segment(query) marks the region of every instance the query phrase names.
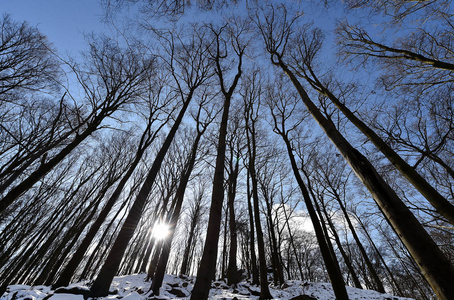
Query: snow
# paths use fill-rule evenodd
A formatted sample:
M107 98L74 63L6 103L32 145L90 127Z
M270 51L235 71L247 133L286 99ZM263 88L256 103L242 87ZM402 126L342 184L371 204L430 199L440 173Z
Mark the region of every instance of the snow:
M144 299L135 291L131 293L127 296L122 299L126 300L140 300Z
M65 294L55 294L48 298L50 300L82 300L85 298L81 295Z
M270 290L274 299L279 300L284 300L291 299L300 295L306 295L321 300L336 300L330 283L314 283L295 280L293 281L287 281L285 285L281 288L270 286ZM151 296L150 287L150 282L145 281L146 274L131 275L115 277L110 290L114 293L99 300L111 300L121 298L125 300L141 300L146 299ZM35 300L43 299L47 296L49 300L84 300L83 296L65 293L54 293L49 286L10 285L6 293L0 297L0 300L24 299ZM256 286L252 286L246 282L241 282L235 287L229 287L222 281L215 281L212 285L209 298L215 300L227 299L250 300L255 300L260 297L252 295L260 292L260 288ZM175 300L177 299L188 300L194 285L195 277L165 275L163 285L160 291L159 299ZM396 297L391 295L385 294L370 290L363 290L351 287L347 287L347 291L351 300L403 300L411 298ZM89 290L85 281L73 284L67 288L76 288L80 290Z

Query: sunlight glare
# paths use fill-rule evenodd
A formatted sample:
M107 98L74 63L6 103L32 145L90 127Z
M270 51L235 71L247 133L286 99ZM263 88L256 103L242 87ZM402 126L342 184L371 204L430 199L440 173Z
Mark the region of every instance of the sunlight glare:
M170 228L168 224L162 223L158 223L160 224L156 224L153 229L153 234L154 238L158 240L162 240L166 238L168 236L170 232Z

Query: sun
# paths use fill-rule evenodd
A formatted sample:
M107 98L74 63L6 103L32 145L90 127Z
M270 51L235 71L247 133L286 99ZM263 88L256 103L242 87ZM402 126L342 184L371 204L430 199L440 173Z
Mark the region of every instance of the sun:
M158 240L162 240L169 236L170 230L170 226L167 224L163 223L159 223L155 225L152 232L154 238Z

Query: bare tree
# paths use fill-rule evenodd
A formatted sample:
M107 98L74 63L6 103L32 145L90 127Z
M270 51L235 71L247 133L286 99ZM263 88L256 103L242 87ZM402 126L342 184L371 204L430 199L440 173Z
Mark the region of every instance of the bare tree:
M2 106L8 103L14 103L21 102L22 98L24 92L35 91L57 85L56 80L58 76L58 72L59 62L53 54L51 45L43 34L37 29L32 27L26 22L21 23L13 21L9 15L2 15L0 23L0 101Z
M173 200L169 210L168 210L165 223L169 225L169 236L164 241L161 254L157 266L150 289L152 290L154 295L159 295L159 290L162 285L172 243L182 207L185 193L190 177L197 159L197 152L201 138L216 115L213 111L209 111L204 108L212 98L212 95L207 96L203 95L204 100L200 101L198 110L194 118L196 125L196 135L187 158L185 162L180 181ZM204 120L201 119L203 110L205 110L206 115Z
M256 124L258 120L258 108L260 104L260 100L262 95L262 91L260 81L258 74L254 74L249 77L247 82L251 83L250 88L245 90L244 96L245 112L245 122L247 142L248 165L247 166L248 173L251 183L251 192L249 192L249 185L248 188L248 193L251 193L253 204L249 213L251 217L253 213L257 242L259 265L260 293L260 299L268 299L272 298L268 284L266 259L263 232L261 222L259 204L259 191L256 166L257 162L257 131ZM255 249L255 246L251 244L251 249ZM252 226L252 217L251 219L251 228Z
M241 171L240 166L240 159L243 146L242 144L244 135L242 131L241 125L242 118L241 114L242 106L240 105L232 114L230 125L227 138L228 154L226 158L227 186L227 198L230 239L230 245L228 257L228 265L226 275L228 285L235 285L240 281L237 266L238 238L235 202L235 198L237 193L238 181L238 177Z
M176 20L183 15L190 9L195 9L201 11L210 11L222 8L232 4L235 5L238 1L226 0L200 0L192 2L183 0L173 0L169 1L157 0L159 1L151 0L143 0L139 1L133 0L102 0L102 3L105 9L107 16L113 14L124 6L133 5L137 3L141 6L141 10L150 17Z
M208 225L203 254L197 274L197 278L191 296L191 300L204 300L208 298L211 282L215 275L218 244L221 218L223 199L224 201L224 171L227 128L231 101L235 90L242 74L242 70L243 58L246 46L243 41L244 23L240 22L237 26L231 27L225 25L219 28L209 25L208 30L210 30L215 43L210 51L211 58L215 65L215 71L219 81L219 85L224 102L218 140L212 196ZM227 80L227 71L233 68L232 64L236 65L232 81L228 85ZM231 50L235 54L234 58L227 55ZM237 62L233 61L235 58Z
M413 214L387 183L383 179L369 161L359 151L354 148L336 128L332 121L326 118L312 101L296 75L295 67L287 64L285 52L297 18L287 19L287 14L284 8L280 8L283 14L278 19L275 10L271 10L262 17L257 20L258 27L263 37L267 50L271 56L272 63L283 71L289 78L307 109L352 168L355 173L372 194L375 201L382 211L386 219L397 232L413 257L417 262L427 280L429 281L436 294L442 299L448 299L453 288L447 279L454 276L454 268Z
M88 137L100 128L102 122L118 110L130 104L142 95L147 84L150 80L154 65L154 58L144 57L130 49L121 49L108 38L102 38L90 44L90 50L86 57L86 70L73 68L74 72L88 99L87 108L79 107L79 110L87 110L87 113L76 116L81 119L76 124L76 129L73 136L67 141L65 146L50 157L45 156L41 161L38 167L7 193L0 201L0 212L4 210L63 160L80 144Z
M196 228L198 225L201 218L203 201L205 190L206 189L204 181L201 181L200 185L196 185L194 188L195 191L193 204L191 206L189 216L190 223L189 232L185 245L185 249L181 263L180 274L187 275L190 271L191 259L192 255L190 255L194 247L193 242L196 238Z
M150 112L146 119L147 121L145 129L140 139L134 159L129 166L127 172L126 172L113 193L105 204L95 221L90 228L84 239L59 276L58 280L52 285L55 288L68 285L76 269L81 262L84 255L99 229L117 201L125 186L136 169L144 154L147 149L155 139L163 126L166 124L166 121L162 122L155 129L153 126L158 119L162 109L162 106L167 104L166 100L162 105L160 102L160 89L157 90L155 95L152 95L148 104Z
M350 0L345 2L346 6L350 9L365 8L369 8L372 15L380 14L384 16L389 17L392 25L401 25L406 22L410 22L415 20L423 23L430 18L444 18L452 16L450 13L450 1L444 0L434 0L430 1L418 0L409 2L404 0L381 0L377 1L363 0Z
M288 58L290 63L294 66L295 73L302 77L316 90L330 99L339 110L366 136L413 185L436 209L439 213L447 219L450 223L454 224L454 206L442 195L423 177L411 166L383 139L358 117L337 97L331 91L327 84L324 84L316 75L313 68L313 60L320 48L323 39L320 30L315 29L310 32L305 28L302 34L291 41L294 46L289 52Z
M336 298L343 299L348 299L348 296L343 278L341 274L337 260L330 248L328 237L325 233L312 201L310 194L310 190L308 187L303 180L293 152L293 146L289 135L298 128L305 118L304 115L299 119L291 123L290 122L298 108L298 104L296 100L296 95L292 94L285 96L281 85L280 89L276 91L271 90L269 96L270 100L269 105L270 110L273 120L273 131L283 139L291 164L294 175L300 189L316 234L317 240L336 296Z
M181 122L197 88L204 84L211 74L210 67L206 53L207 49L205 38L197 33L194 27L188 41L184 41L182 37L170 32L168 36L162 36L164 44L171 46L165 49L168 56L164 56L165 65L169 70L170 74L174 81L176 97L182 101L183 105L180 110L177 117L158 152L143 184L113 245L105 262L91 288L91 296L104 296L108 294L110 285L117 271L129 241L132 237L142 214L145 203L166 155ZM180 51L176 52L176 46Z

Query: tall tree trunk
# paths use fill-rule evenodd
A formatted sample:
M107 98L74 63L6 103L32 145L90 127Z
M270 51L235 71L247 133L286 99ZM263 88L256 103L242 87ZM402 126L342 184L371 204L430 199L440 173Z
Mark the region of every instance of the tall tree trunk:
M211 28L216 40L216 53L212 56L216 65L215 70L218 76L220 83L221 92L224 98L223 112L219 132L217 152L214 175L212 197L204 249L197 274L197 278L191 296L191 300L207 300L211 286L211 282L215 275L218 245L222 211L224 196L224 169L226 146L227 126L232 95L238 83L242 73L242 57L245 49L241 47L237 36L235 41L240 49L235 49L238 59L237 72L234 77L230 88L226 89L224 79L224 71L221 65L221 59L225 58L224 53L221 53L222 42L220 37L223 29L217 31Z
M331 281L336 298L340 300L348 300L348 296L343 278L340 272L339 267L333 256L326 239L330 237L325 236L320 221L317 216L317 214L310 198L309 192L299 172L293 152L291 144L285 132L279 132L286 145L287 152L289 157L294 175L300 189L303 195L307 209L313 225L322 255Z
M255 165L256 163L256 153L257 149L256 142L255 120L252 116L252 112L248 112L245 119L246 123L246 128L247 146L249 159L248 166L248 172L251 180L252 186L251 185L252 190L253 210L254 214L255 228L257 236L257 245L259 258L260 290L261 288L260 299L272 299L268 284L266 258L263 234L261 225L259 205L258 188L258 183ZM249 110L253 109L249 106Z
M377 247L375 243L371 237L363 222L355 215L356 220L363 230L369 242L372 246L377 254L379 258L386 270L389 276L391 285L394 286L397 292L398 296L405 297L406 297L401 288L400 285L395 278L392 272L389 268L381 253Z
M75 225L77 224L72 225L62 240L59 245L53 252L49 261L46 265L42 270L40 276L32 283L35 285L51 285L58 270L61 266L67 257L72 248L77 241L78 237L81 235L83 230L91 220L99 204L99 200L95 207L91 207L91 212L87 209L85 213L88 215L84 219L76 223L83 223ZM102 194L103 194L107 191L103 191Z
M423 299L428 300L429 298L425 291L423 289L420 283L415 279L414 272L413 272L409 270L407 265L403 260L398 252L395 248L394 241L390 241L388 237L384 234L383 234L387 243L389 247L392 251L395 256L398 260L403 270L404 270L408 277L410 277L413 284L414 285L412 286L417 288L421 294L420 295Z
M151 288L154 295L159 295L159 290L162 285L163 280L171 248L171 246L175 231L179 218L184 198L185 191L196 160L196 156L199 142L206 128L202 131L198 129L198 133L192 147L187 163L185 167L178 187L175 196L175 204L173 210L168 218L169 229L170 233L168 237L163 242L162 251L152 283ZM200 125L198 121L197 126Z
M362 289L362 287L358 277L355 270L354 269L352 264L350 258L344 249L334 224L333 223L326 209L326 207L323 202L324 201L320 201L322 210L331 229L332 234L334 238L338 248L350 273L352 277L353 282L356 288Z
M129 201L126 199L121 205L120 207L113 217L107 225L103 233L97 242L98 243L95 249L88 258L86 263L78 279L90 279L94 276L93 271L97 269L97 265L95 269L93 262L96 260L97 254L101 251L101 247L105 242L108 237L109 232L110 228L113 228L116 220L120 219L119 223L117 224L113 230L113 233L109 241L105 244L110 245L114 237L118 231L120 227L121 223L125 217L124 213L119 219L120 212L125 208ZM101 259L99 259L97 264L101 263ZM135 189L131 189L131 195L133 190L135 191ZM104 255L100 256L104 258ZM108 249L106 246L106 251Z
M193 247L193 241L195 233L195 230L199 221L201 211L201 207L203 196L204 191L199 189L199 193L195 196L194 203L195 201L194 207L191 214L191 222L185 249L183 256L180 270L180 274L187 275L190 271L188 267L190 266L191 262L192 255L190 255Z
M139 221L148 196L151 190L162 163L186 111L192 97L194 91L192 89L188 95L179 114L167 136L161 148L157 154L152 166L137 196L119 233L99 274L91 287L91 297L97 297L106 296L108 293L110 285L117 271L124 253Z
M138 262L135 267L133 271L133 274L141 273L142 272L141 270L143 266L144 261L148 261L149 257L147 257L147 255L150 243L151 243L152 237L151 238L152 232L149 230L146 231L148 232L142 243L143 246L138 257L137 262ZM145 264L145 268L146 270L146 266Z
M155 240L154 237L150 237L150 239L148 243L147 244L146 251L144 257L142 258L142 262L140 266L139 272L141 273L145 273L147 270L147 265L152 252L153 248L155 244Z
M227 285L236 285L239 281L237 266L237 232L235 216L235 212L234 203L236 192L237 181L239 170L239 159L237 159L234 168L231 168L231 173L228 180L228 195L229 217L230 242L229 255L229 259L227 271ZM233 149L231 149L231 164L233 157Z
M252 284L258 285L259 283L259 277L257 265L257 261L255 249L255 236L254 221L253 210L251 202L252 192L251 194L250 181L250 173L248 169L247 176L247 199L249 219L250 231L250 235L249 244L251 256L251 266L252 280Z
M199 269L197 273L197 278L191 296L191 300L204 300L208 299L209 291L211 287L211 282L215 274L217 254L220 228L223 202L224 198L224 168L226 145L227 125L232 93L225 96L223 113L219 133L215 171L213 183L212 197L205 243ZM233 94L233 89L230 90Z
M293 255L295 256L295 260L297 264L298 270L300 274L300 280L305 280L304 276L303 271L302 265L300 260L298 257L296 246L294 240L293 234L292 234L290 225L289 221L289 217L285 208L284 206L283 212L286 220L285 221L287 228L289 236L290 243L292 248ZM289 276L290 278L290 273Z
M188 264L190 263L189 256L190 256L190 252L194 235L195 228L197 224L197 219L192 220L189 232L189 235L186 244L185 250L184 252L180 270L180 274L187 275L189 270L188 269Z
M220 277L221 279L225 278L226 274L227 257L228 253L227 248L228 250L228 238L227 240L228 233L228 229L229 211L229 207L227 204L225 211L224 218L224 222L223 226L224 230L223 238L223 242L221 268L221 272Z
M343 213L344 217L347 222L349 228L362 255L371 276L374 282L375 289L381 293L385 293L383 284L370 260L368 255L361 242L351 221L347 211L339 195L335 189L331 187L333 189L333 193Z
M276 54L279 60L275 63L287 74L294 85L307 109L325 132L352 168L355 173L358 177L369 190L388 221L396 231L415 260L435 292L440 299L449 299L454 293L454 286L449 278L454 278L454 269L450 262L438 247L413 214L392 189L383 179L367 159L344 138L331 121L325 118L316 106L310 99L303 87L293 73L289 69L283 61L281 56Z
M258 181L256 169L257 147L257 137L255 124L256 124L258 112L254 113L254 100L258 100L252 95L245 97L245 123L247 143L248 163L247 169L248 173L248 194L251 190L253 204L252 209L249 207L249 214L251 219L253 211L255 227L257 238L257 242L259 265L260 295L260 299L272 299L268 284L266 259L265 248L260 216L258 189ZM254 251L255 246L251 239L251 251ZM249 177L253 186L249 187ZM253 80L250 86L255 87ZM248 201L248 207L250 204L248 199ZM251 228L253 226L251 222Z
M274 284L281 286L285 283L283 272L282 262L279 257L280 247L278 247L276 236L274 229L275 227L274 223L272 219L272 212L271 201L267 192L263 192L264 197L266 206L267 216L266 215L268 225L270 244L270 248L273 268L274 278ZM262 185L262 191L268 188Z
M267 270L266 258L264 242L263 234L261 225L259 205L258 188L258 184L256 178L255 167L255 163L254 158L250 158L249 169L251 177L252 189L252 195L254 212L255 222L255 226L257 238L257 245L259 257L260 284L260 299L272 299L272 297L268 287ZM254 150L251 149L251 151L256 151ZM251 138L254 139L254 137Z
M444 216L451 224L454 224L454 206L444 197L411 166L397 153L386 142L361 120L343 103L322 84L309 66L309 70L313 78L312 80L308 75L304 78L320 93L328 97L345 116L370 140L407 179L432 205L440 215Z

